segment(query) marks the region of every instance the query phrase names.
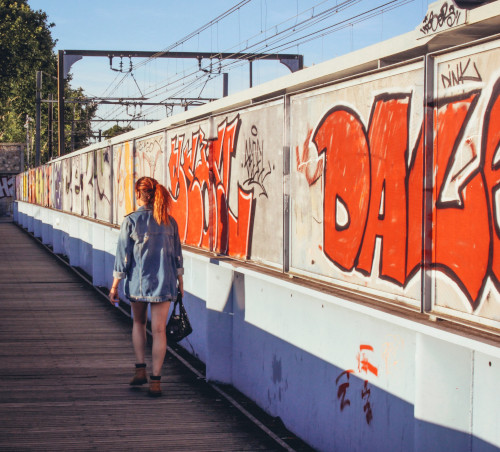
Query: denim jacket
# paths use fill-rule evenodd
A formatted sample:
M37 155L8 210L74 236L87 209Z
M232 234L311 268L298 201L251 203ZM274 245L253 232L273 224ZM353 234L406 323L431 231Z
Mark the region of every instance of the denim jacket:
M124 293L132 301L159 302L173 300L177 297L177 276L183 274L183 260L177 222L170 216L168 225L159 225L154 218L152 210L142 205L134 212L126 216L122 224L118 241L113 274L113 278L124 279Z

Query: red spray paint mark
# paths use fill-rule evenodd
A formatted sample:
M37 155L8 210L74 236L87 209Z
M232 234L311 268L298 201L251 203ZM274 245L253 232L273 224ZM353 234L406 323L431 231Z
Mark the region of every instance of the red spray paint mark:
M369 362L369 359L367 355L364 351L373 351L373 347L369 345L360 345L360 353L359 351L356 357L358 366L358 371L366 373L371 372L373 375L378 376L378 368Z
M309 131L303 145L302 152L297 145L296 149L297 171L304 174L309 185L313 185L323 173L324 163L323 159L316 154L310 152L309 146L312 130Z

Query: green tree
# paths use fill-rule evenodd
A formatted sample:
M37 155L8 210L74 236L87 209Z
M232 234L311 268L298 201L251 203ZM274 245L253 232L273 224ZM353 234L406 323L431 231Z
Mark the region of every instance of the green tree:
M88 103L82 88L73 89L68 86L71 79L71 74L69 74L65 88L65 99L69 100L65 104L65 148L67 152L82 148L89 144L89 138L92 134L91 127L91 119L95 116L97 108L97 104L93 103Z
M35 12L30 9L25 0L0 0L0 140L4 142L8 141L21 142L25 140L26 135L24 127L27 113L34 118L35 105L36 71L42 71L48 74L56 74L57 63L53 50L55 43L51 35L50 29L54 25L47 22L47 15L41 11Z
M130 125L123 127L116 124L102 133L103 137L107 139L130 131L134 130Z
M57 100L57 58L54 52L56 42L52 37L50 29L55 25L48 22L47 14L41 10L35 11L30 8L26 0L0 0L0 142L25 142L27 117L31 118L30 125L32 131L31 136L34 141L36 105L36 71L43 71L42 99L47 100L51 93L53 100ZM66 126L65 131L65 150L77 149L88 144L88 133L90 122L96 111L96 106L83 103L65 105ZM48 161L49 143L48 119L49 109L48 104L44 102L41 109L41 162ZM75 90L70 87L70 77L65 82L65 98L70 99L83 97L82 88ZM54 103L53 113L54 123L53 152L57 154L57 107ZM32 152L31 165L34 158Z

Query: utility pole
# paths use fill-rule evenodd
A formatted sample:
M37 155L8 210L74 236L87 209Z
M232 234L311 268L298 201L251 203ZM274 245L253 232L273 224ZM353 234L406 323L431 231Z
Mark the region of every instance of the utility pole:
M64 110L64 50L59 50L58 53L58 156L64 155L65 151L65 138L64 129L65 125Z
M40 135L41 113L41 100L42 78L42 72L37 70L36 75L36 102L35 135L35 165L37 168L40 164Z
M31 118L27 114L26 117L26 121L24 127L26 130L26 141L27 161L27 168L30 169L30 153L31 155L30 146L31 136L30 129L31 125L30 127Z
M48 114L48 159L51 160L53 156L53 95L49 93Z

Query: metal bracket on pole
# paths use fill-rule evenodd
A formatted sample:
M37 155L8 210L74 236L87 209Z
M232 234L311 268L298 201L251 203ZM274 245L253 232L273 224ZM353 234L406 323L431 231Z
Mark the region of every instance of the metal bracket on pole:
M288 67L292 73L303 68L303 55L293 54L240 53L203 52L147 51L136 51L88 50L58 50L58 156L64 155L65 151L65 137L64 128L65 124L64 111L65 100L64 97L64 81L67 77L72 65L84 57L109 57L111 69L120 72L131 72L133 68L131 62L131 58L192 58L198 59L200 70L211 73L213 68L207 69L201 67L201 59L207 59L211 60L215 59L219 60L219 74L221 71L221 61L226 59L239 60L248 60L250 67L250 88L253 84L253 75L252 60L276 60ZM130 58L130 66L129 70L124 70L121 65L119 70L112 67L112 57L126 58ZM223 74L223 96L228 95L228 77L226 73Z
M292 73L297 71L303 69L303 56L298 54L296 58L287 58L281 59L279 60L281 64L285 65Z
M65 142L64 129L65 124L64 117L64 54L64 50L59 50L58 53L58 156L64 155L65 151L64 142Z
M64 79L67 79L67 76L70 70L72 65L83 58L81 55L65 55L64 58L64 73L63 75Z

